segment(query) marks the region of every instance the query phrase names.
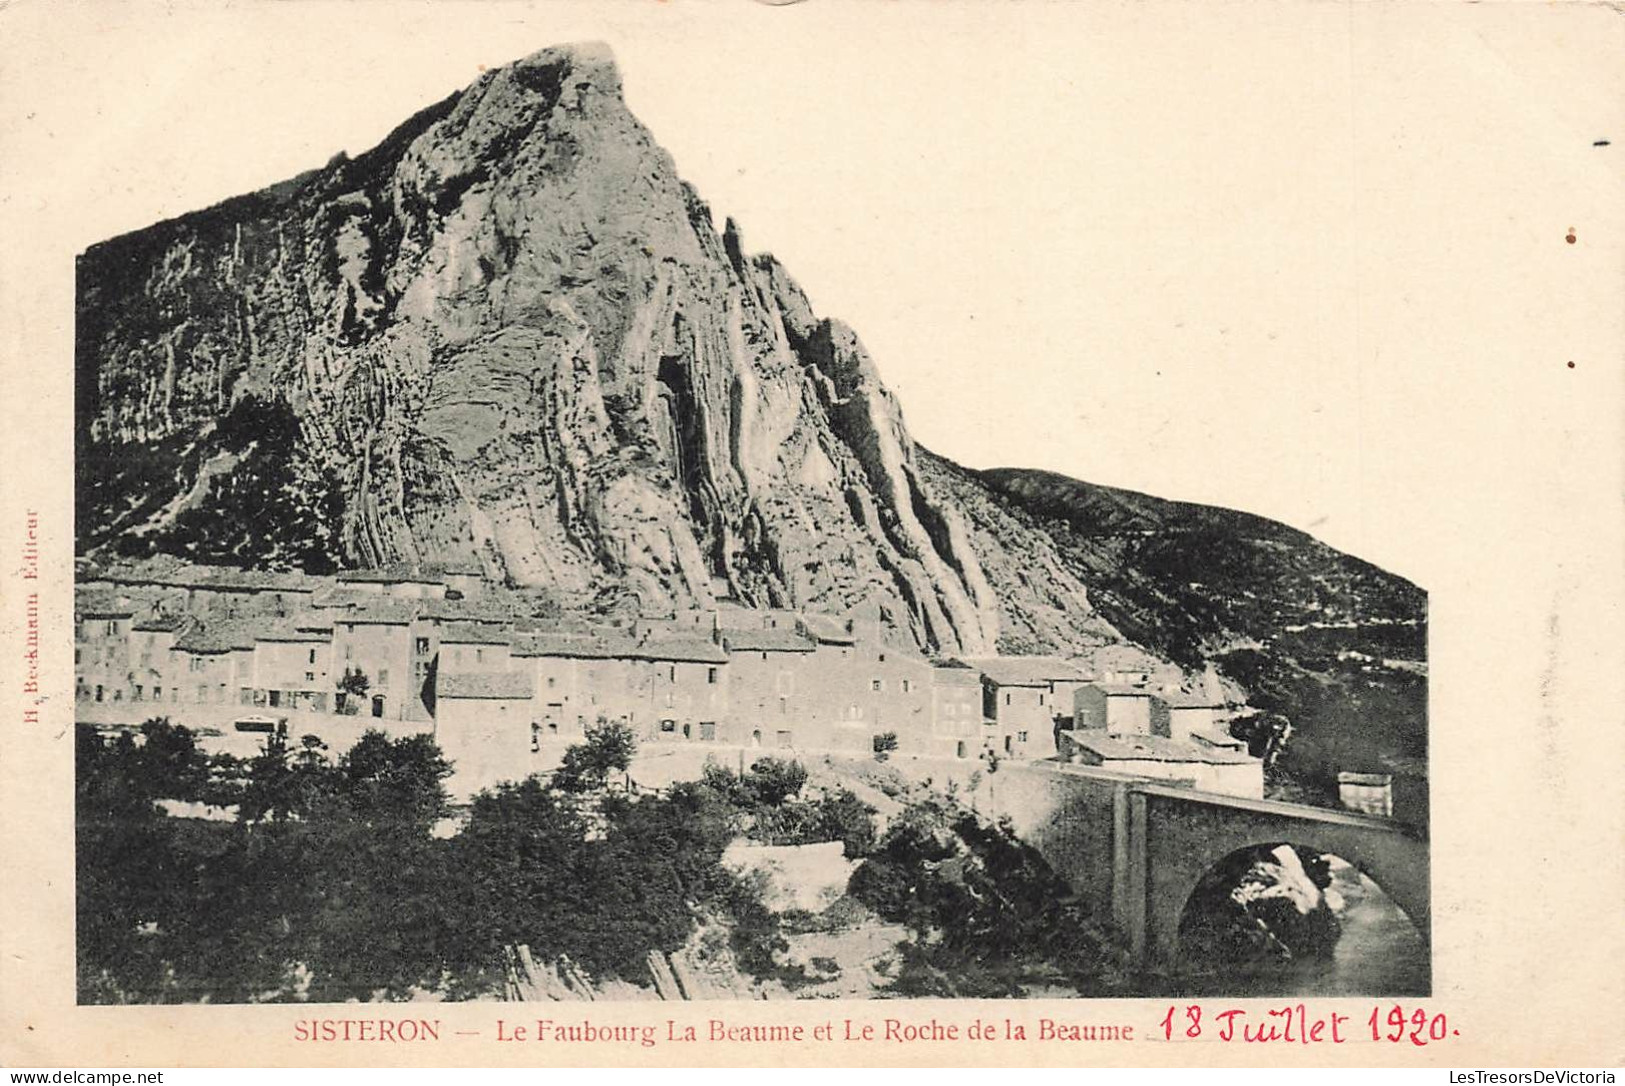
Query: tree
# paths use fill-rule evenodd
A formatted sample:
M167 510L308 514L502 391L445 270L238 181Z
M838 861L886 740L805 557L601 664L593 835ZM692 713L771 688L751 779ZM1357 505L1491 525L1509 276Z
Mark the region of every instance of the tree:
M449 810L449 799L444 783L453 770L430 735L412 735L393 740L377 730L369 730L339 761L340 788L354 817L368 825L387 825L425 835Z
M209 759L198 749L194 734L186 727L172 724L166 716L147 720L141 726L142 742L130 751L127 766L132 786L141 794L152 799L197 800L203 798L209 787Z
M808 778L807 770L800 762L769 757L763 757L751 765L748 785L759 802L772 807L780 806L800 793Z
M239 820L248 824L267 819L277 822L307 818L332 801L339 789L334 769L319 750L305 745L297 755L290 750L285 734L279 732L268 737L260 754L250 761L239 807Z
M560 766L553 777L555 785L565 792L580 793L600 790L606 787L610 774L627 771L637 750L636 734L625 723L602 720L586 729L585 743L573 745L566 750Z
M365 699L370 688L370 679L359 667L352 669L347 666L337 685L337 698L339 711L346 715L356 715L359 710L359 703Z
M895 732L887 732L874 735L872 743L875 759L881 762L887 761L891 752L897 751L899 745L898 738Z

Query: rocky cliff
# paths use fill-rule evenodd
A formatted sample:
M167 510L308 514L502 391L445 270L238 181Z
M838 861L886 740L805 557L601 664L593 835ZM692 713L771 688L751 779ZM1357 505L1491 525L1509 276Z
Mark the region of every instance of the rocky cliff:
M923 645L986 652L999 636L1002 606L956 511L925 486L899 407L852 329L816 315L790 274L768 255L748 255L732 222L719 233L707 208L623 103L618 70L602 46L548 49L498 71L408 121L372 150L259 192L95 246L78 263L79 537L83 550L168 551L261 564L372 565L394 560L479 559L492 575L604 605L629 596L650 611L731 595L752 604L839 610L869 600ZM274 522L318 523L325 509L337 523L318 545L287 544ZM1079 586L1062 583L1034 590L1071 601L1080 632L1090 625ZM209 522L227 495L255 522L234 531ZM273 444L255 436L266 418L280 434L291 411L294 438Z
M1223 520L1182 550L1150 550L1164 515L1107 539L1120 516L1084 491L1020 486L1014 478L968 472L917 447L860 340L844 323L818 316L787 270L769 255L749 255L733 222L717 230L709 210L625 106L614 61L602 46L550 48L495 72L407 121L376 147L267 189L97 245L80 257L77 340L77 507L83 552L165 553L252 566L371 566L398 560L479 560L491 576L553 591L565 605L635 606L652 613L730 596L751 604L833 611L876 605L897 631L939 652L1071 651L1131 637L1189 665L1255 635L1203 609L1226 592L1276 593L1267 566L1219 581L1206 573L1212 540L1239 530ZM1294 539L1282 544L1314 565L1326 557Z

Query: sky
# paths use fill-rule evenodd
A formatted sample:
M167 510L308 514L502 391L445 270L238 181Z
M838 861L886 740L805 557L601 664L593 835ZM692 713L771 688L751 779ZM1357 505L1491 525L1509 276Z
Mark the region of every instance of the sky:
M1571 471L1558 456L1534 465L1523 453L1583 399L1617 388L1617 359L1594 353L1599 318L1618 342L1619 251L1588 243L1619 231L1621 105L1612 85L1567 76L1603 62L1620 38L1587 16L1533 20L1523 5L1023 4L991 10L982 4L651 2L395 6L352 4L62 6L54 19L13 22L39 38L33 64L9 65L0 87L26 114L5 157L53 171L36 213L75 249L364 150L407 116L495 66L559 41L606 40L618 56L629 104L721 217L735 217L749 249L776 253L821 312L856 328L922 444L971 467L1021 466L1275 517L1424 585L1450 575L1453 551L1494 524L1496 477L1530 470Z

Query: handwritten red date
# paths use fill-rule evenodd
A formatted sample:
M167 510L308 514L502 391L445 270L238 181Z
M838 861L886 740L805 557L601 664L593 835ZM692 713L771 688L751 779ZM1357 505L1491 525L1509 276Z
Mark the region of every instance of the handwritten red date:
M1160 1023L1165 1040L1203 1038L1229 1042L1317 1045L1346 1043L1351 1038L1347 1029L1351 1016L1341 1014L1311 1015L1305 1003L1297 1003L1257 1013L1238 1008L1208 1012L1200 1005L1170 1006ZM1420 1008L1408 1011L1397 1003L1386 1009L1374 1006L1367 1020L1371 1041L1422 1047L1460 1033L1451 1028L1444 1013L1431 1014Z

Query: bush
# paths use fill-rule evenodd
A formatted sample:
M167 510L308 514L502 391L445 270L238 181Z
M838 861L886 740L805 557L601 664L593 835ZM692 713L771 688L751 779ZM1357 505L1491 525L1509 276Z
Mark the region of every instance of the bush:
M637 743L635 733L625 723L602 721L587 728L585 742L568 747L554 778L557 787L567 792L583 793L605 789L610 775L628 770L635 755Z
M875 759L882 762L886 761L891 753L897 750L899 746L898 737L894 731L873 735L872 745Z

